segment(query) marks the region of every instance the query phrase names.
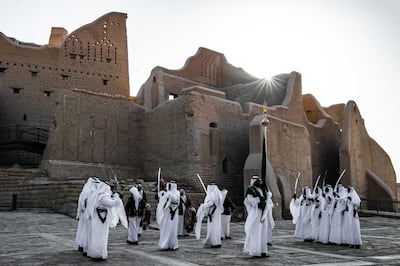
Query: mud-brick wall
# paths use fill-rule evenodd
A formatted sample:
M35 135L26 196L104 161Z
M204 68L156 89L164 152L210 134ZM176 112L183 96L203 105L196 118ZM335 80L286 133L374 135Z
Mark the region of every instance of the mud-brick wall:
M54 126L50 132L48 144L43 157L42 168L46 169L51 177L83 176L94 175L101 176L115 174L121 177L130 177L139 171L141 155L137 148L142 141L140 131L140 113L144 112L143 108L126 99L115 98L76 92L61 97L54 115Z
M128 57L126 27L126 14L113 12L101 17L95 21L80 28L67 36L56 45L38 45L13 39L0 33L0 125L15 124L24 124L47 129L51 127L53 110L57 104L56 100L59 96L72 89L89 90L112 95L120 95L129 96Z
M339 124L328 117L320 120L315 124L308 123L307 127L310 133L310 144L312 148L312 156L313 176L314 184L319 175L321 175L320 185L323 183L321 179L325 179L325 184L335 185L336 182L339 175L340 166L339 161L339 151L341 135Z
M199 156L194 149L194 144L193 140L194 132L194 125L193 112L188 104L185 96L183 96L163 103L151 111L145 113L143 117L143 139L146 140L138 144L137 149L141 151L140 163L143 168L143 175L133 178L141 178L147 181L156 181L158 168L161 167L161 177L168 180L174 180L180 183L187 183L190 185L196 177L194 174L199 160Z
M221 190L223 188L228 189L231 199L238 204L241 204L243 200L242 194L243 186L243 172L244 164L249 152L248 143L248 130L249 124L248 117L242 113L242 109L239 103L227 100L223 98L192 92L187 96L194 113L193 118L195 121L195 133L194 137L195 149L199 157L199 173L202 177L206 185L212 182L216 183Z
M143 168L143 176L134 178L142 178L147 181L156 180L158 167L162 167L161 176L168 180L172 179L194 188L198 191L202 191L201 185L196 175L198 172L206 185L212 182L231 191L231 195L239 195L234 191L240 191L240 197L243 184L242 179L244 162L248 153L248 121L243 117L240 104L216 97L199 93L190 92L175 99L166 102L151 111L145 113L143 122L145 126L143 138L144 142L139 144L138 149L144 151L141 157L141 164ZM242 198L236 200L241 202Z
M267 149L269 161L270 161L274 170L276 176L280 175L286 177L290 187L293 188L295 183L295 178L300 171L301 175L301 185L305 185L312 186L312 169L310 137L308 130L305 126L276 118L272 117L269 117L270 122L267 129L267 133L268 149Z
M358 193L361 198L366 198L370 200L385 200L390 201L396 199L396 175L390 158L384 150L369 136L364 124L364 121L356 104L354 101L350 101L346 104L344 116L342 140L340 150L340 163L342 169L348 169L342 180L345 185L350 184L356 188ZM368 182L367 173L369 170L379 179L379 183L384 183L383 187L379 187L374 183ZM382 189L387 186L389 187L384 193Z

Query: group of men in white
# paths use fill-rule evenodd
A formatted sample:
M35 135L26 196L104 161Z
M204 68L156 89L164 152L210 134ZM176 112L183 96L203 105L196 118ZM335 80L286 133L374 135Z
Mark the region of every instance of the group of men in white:
M302 239L307 242L314 242L325 244L334 244L348 246L354 248L359 248L362 244L358 211L361 202L360 198L355 190L352 186L345 187L340 183L333 188L330 184L322 187L315 186L313 191L307 186L303 187L301 196L297 198L295 193L290 204L290 209L295 227L295 236Z
M222 240L230 238L230 224L232 212L236 209L227 196L227 190L221 190L214 184L207 185L206 195L204 202L200 204L193 220L197 221L194 227L196 239L199 240L201 236L202 222L205 217L207 217L207 231L204 243L204 247L221 248ZM164 250L177 250L179 247L178 236L184 235L188 235L187 223L183 222L183 215L179 215L179 208L182 208L181 214L190 206L187 196L181 189L178 193L177 184L173 181L169 181L164 189L159 192L159 200L156 213L156 220L160 227L159 249Z
M107 251L109 228L114 228L119 222L128 230L128 244L138 244L138 237L142 233L141 224L140 204L145 196L142 187L137 185L130 189L130 195L124 207L120 193L113 193L109 185L94 177L88 179L83 188L78 200L77 217L79 219L74 249L82 251L88 257L98 260L103 260L107 258ZM156 220L159 226L159 236L158 247L162 250L170 250L175 251L179 249L178 236L188 235L189 231L184 214L190 207L196 240L200 240L203 220L207 222L206 227L207 231L203 242L204 247L221 248L223 239L230 239L230 229L231 215L237 209L227 196L227 189L220 190L216 184L212 183L207 186L204 202L200 204L197 212L190 206L190 202L184 190L179 190L174 180L166 183L157 193L158 204L156 210ZM316 187L312 193L309 187L304 187L302 195L297 198L295 194L290 204L290 209L295 226L295 236L306 241L314 241L326 243L346 244L356 248L361 246L360 226L357 211L360 204L360 199L353 187L345 187L338 185L335 190L329 185L322 188ZM274 205L271 192L258 176L253 176L246 191L244 201L245 210L247 215L244 227L245 239L243 251L251 256L258 257L269 257L268 248L272 241L272 233L275 223L272 213Z

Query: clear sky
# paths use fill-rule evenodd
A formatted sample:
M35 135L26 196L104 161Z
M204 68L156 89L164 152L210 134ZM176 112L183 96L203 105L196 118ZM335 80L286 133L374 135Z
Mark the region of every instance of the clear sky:
M397 110L400 85L398 80L400 67L400 1L396 0L213 0L39 0L0 0L0 32L24 42L47 44L52 26L63 27L71 32L111 11L128 13L127 22L131 95L135 95L154 67L161 66L171 69L181 69L188 57L194 55L199 47L204 47L223 53L231 64L242 68L250 74L261 78L294 71L302 73L303 93L312 93L323 107L352 100L357 103L369 134L390 156L396 171L400 176L400 128L397 124Z

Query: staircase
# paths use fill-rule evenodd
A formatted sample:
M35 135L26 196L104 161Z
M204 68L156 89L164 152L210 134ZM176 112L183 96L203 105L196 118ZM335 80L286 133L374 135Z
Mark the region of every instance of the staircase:
M13 167L9 168L0 168L0 211L19 210L19 209L28 210L34 209L65 214L72 217L76 216L77 203L79 196L87 177L72 177L61 180L47 177L46 173L38 168L25 169L18 167ZM155 219L155 213L158 203L155 197L157 192L155 182L142 182L143 188L147 196L147 199L152 208L152 219ZM190 200L193 207L197 209L204 199L205 193L196 191L191 187L184 184L178 184L178 189L183 188ZM130 195L129 189L133 183L132 180L119 180L123 191L124 196L123 200L125 203Z
M155 213L157 206L158 202L156 199L157 190L157 186L156 182L149 182L141 181L138 183L141 183L146 194L147 200L147 202L151 205L152 211L152 219L155 219ZM178 190L182 188L186 191L186 195L190 200L192 204L192 208L193 207L197 210L199 206L203 201L206 193L198 192L190 186L185 184L179 183L178 184ZM129 190L132 186L126 186L124 189L124 203L130 195ZM131 185L134 182L130 182Z
M25 169L14 167L10 168L0 168L0 210L15 210L22 209L26 210L33 209L42 209L40 210L62 213L74 217L76 212L76 206L78 197L84 183L81 178L62 180L55 180L46 176L44 172L37 168Z
M47 144L49 131L45 128L23 124L10 124L0 126L0 165L11 165L16 164L28 166L34 166L36 167L41 163L43 152Z

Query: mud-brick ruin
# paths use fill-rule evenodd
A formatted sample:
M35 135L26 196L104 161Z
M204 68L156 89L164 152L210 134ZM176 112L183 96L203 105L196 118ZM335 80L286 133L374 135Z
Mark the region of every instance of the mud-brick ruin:
M230 64L223 54L204 48L199 48L197 53L189 58L181 69L177 70L155 67L135 98L129 96L129 89L126 14L111 12L69 34L64 28L52 28L48 45L38 45L19 41L0 33L0 163L2 167L0 174L0 208L44 208L74 216L78 195L85 180L90 176L106 177L116 175L122 184L131 185L137 178L146 183L155 183L158 168L162 167L162 177L175 180L200 200L204 196L196 172L202 177L205 183L215 182L222 188L228 188L232 199L240 206L250 177L260 173L261 164L263 104L267 101L268 109L267 147L268 155L267 171L268 185L273 193L275 205L274 214L276 218L289 218L288 204L293 193L295 178L300 171L302 185L313 186L318 175L326 173L326 183L334 185L340 173L347 168L342 184L352 184L364 200L363 208L373 208L379 202L381 208L393 211L398 196L395 172L389 156L367 133L363 119L355 101L322 107L312 95L302 95L301 74L296 72L278 75L269 80L261 80Z

